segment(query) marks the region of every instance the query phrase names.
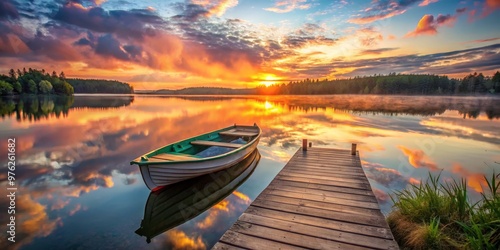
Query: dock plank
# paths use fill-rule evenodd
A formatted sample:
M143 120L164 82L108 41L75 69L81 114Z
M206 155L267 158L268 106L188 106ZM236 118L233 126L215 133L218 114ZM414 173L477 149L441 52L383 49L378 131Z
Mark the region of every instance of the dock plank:
M359 201L353 200L349 200L341 198L330 196L306 193L301 193L271 189L267 189L264 191L267 194L285 197L298 199L312 201L322 203L329 203L324 205L338 204L347 206L363 208L374 209L378 210L379 206L377 202Z
M382 213L361 165L359 155L351 155L349 150L318 148L313 147L305 151L299 149L263 192L254 200L248 208L222 237L213 249L294 249L298 248L321 249L399 249Z
M377 202L377 199L375 197L367 195L349 193L347 192L343 192L340 190L336 192L328 191L323 190L318 188L315 192L315 195L323 196L328 197L334 197L343 199L348 200L360 201L371 202ZM300 193L309 194L311 189L315 188L306 188L294 186L287 185L287 183L274 182L269 185L269 188L282 191Z
M335 230L327 229L320 227L297 223L291 226L287 221L245 213L238 220L248 223L276 229L310 236L344 243L366 247L374 247L377 249L397 249L397 247L392 240L382 239L363 235L361 236L357 234Z

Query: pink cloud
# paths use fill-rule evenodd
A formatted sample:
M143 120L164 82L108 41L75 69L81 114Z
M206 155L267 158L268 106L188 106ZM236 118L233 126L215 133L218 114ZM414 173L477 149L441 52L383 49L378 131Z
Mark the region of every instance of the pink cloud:
M500 37L496 37L492 38L482 39L473 40L465 42L463 43L478 43L489 42L493 41L500 40Z
M305 9L309 9L311 6L311 4L307 3L307 0L280 0L282 1L277 1L273 7L263 9L265 10L277 13L285 13L290 12L296 9L300 9L304 10Z
M364 17L354 18L349 19L348 22L356 24L365 24L372 23L372 22L380 20L385 19L405 13L406 10L404 9L402 10L396 10L386 13L368 16Z
M438 0L424 0L423 2L418 5L419 6L426 6L432 3L438 2Z
M483 5L479 2L474 2L474 5L475 9L470 10L468 14L468 21L471 22L475 21L478 18L484 18L486 17L498 9L500 9L500 0L486 0ZM478 17L476 17L476 13L477 14L480 13Z
M422 35L433 35L437 34L437 28L444 25L452 26L455 22L456 21L456 17L455 16L439 14L435 19L433 15L431 15L427 14L422 17L418 23L416 29L408 33L405 37L412 37Z
M486 0L485 4L483 6L483 10L481 16L483 18L489 15L493 12L498 9L500 9L500 0Z
M468 20L469 22L473 22L475 20L475 16L477 12L474 8L473 10L470 10L468 14Z

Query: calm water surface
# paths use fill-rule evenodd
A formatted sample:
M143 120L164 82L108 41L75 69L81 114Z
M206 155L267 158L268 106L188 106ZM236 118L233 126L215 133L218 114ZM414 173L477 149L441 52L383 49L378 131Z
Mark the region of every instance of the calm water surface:
M16 200L16 244L9 247L20 249L100 248L116 249L161 248L210 248L269 183L299 147L303 138L308 138L314 146L344 148L348 149L351 143L358 143L363 166L384 213L389 213L391 206L390 194L412 183L417 183L427 178L429 172L442 175L442 180L466 177L473 200L484 187L483 174L500 173L500 99L477 97L459 97L318 96L236 97L83 96L61 99L45 98L17 100L0 98L0 153L7 155L7 138L16 138L17 156L16 182L18 189ZM137 166L130 166L129 161L143 153L178 140L233 124L251 124L255 122L261 126L263 133L258 149L261 157L256 166L239 177L236 190L231 189L219 199L214 196L205 211L184 223L164 232L169 225L161 227L149 244L135 232L141 225L150 193L143 182ZM0 163L4 169L0 174L2 186L7 187L6 157L0 157ZM190 190L196 187L185 183L171 189ZM8 201L3 194L0 203L3 212L7 210ZM7 217L2 214L0 224L7 225ZM8 245L3 235L0 246ZM169 194L156 198L169 199Z

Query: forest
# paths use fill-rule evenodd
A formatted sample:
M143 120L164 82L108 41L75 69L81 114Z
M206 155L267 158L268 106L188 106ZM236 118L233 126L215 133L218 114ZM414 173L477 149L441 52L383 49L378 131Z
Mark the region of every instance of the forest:
M98 93L121 94L133 94L134 92L133 87L126 83L121 82L113 80L89 79L66 79L73 87L76 93Z
M114 93L127 94L134 93L133 89L129 84L111 80L85 79L68 79L62 71L59 75L54 70L51 75L43 69L39 70L30 68L27 71L24 67L23 70L18 69L18 70L11 69L7 75L0 75L0 96L19 95L27 94L34 95L42 94L41 95L53 94L62 95L71 95L74 93Z
M73 87L67 82L64 73L62 72L58 75L55 71L50 74L44 70L38 70L30 68L27 71L24 67L23 70L18 69L16 72L13 68L10 70L8 75L0 75L0 96L10 95L31 94L47 94L68 95L72 95L74 91Z
M346 79L327 80L315 80L307 79L299 81L292 81L286 84L278 84L267 86L263 85L255 88L237 89L214 87L193 87L176 90L163 89L149 92L140 92L146 94L187 95L313 95L336 94L366 94L389 95L471 95L500 94L500 72L497 71L493 76L485 76L481 73L470 74L462 79L451 79L446 76L415 74L401 74L391 73L387 75L380 75L357 77Z
M413 74L401 74L391 73L387 75L379 75L331 80L326 79L322 80L315 80L307 79L300 81L293 81L286 84L266 86L259 86L257 89L257 94L297 94L301 95L318 94L386 94L390 95L394 94L413 95L455 95L500 94L500 72L497 71L492 77L485 76L481 73L470 74L462 79L450 79L446 76Z

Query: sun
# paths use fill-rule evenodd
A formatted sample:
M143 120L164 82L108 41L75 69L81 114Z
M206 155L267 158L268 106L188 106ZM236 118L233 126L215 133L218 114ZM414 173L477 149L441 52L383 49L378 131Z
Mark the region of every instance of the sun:
M280 78L273 74L264 74L264 75L260 77L260 83L261 85L265 85L267 87L277 83L280 79Z

